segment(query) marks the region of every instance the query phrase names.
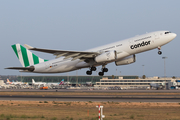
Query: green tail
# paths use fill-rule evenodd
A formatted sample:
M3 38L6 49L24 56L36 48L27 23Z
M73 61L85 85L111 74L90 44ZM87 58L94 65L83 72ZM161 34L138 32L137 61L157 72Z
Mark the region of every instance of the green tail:
M47 61L49 61L44 59L38 57L38 56L35 55L27 49L21 45L19 44L15 44L13 45L12 46L12 47L21 64L24 68L25 67L41 63Z

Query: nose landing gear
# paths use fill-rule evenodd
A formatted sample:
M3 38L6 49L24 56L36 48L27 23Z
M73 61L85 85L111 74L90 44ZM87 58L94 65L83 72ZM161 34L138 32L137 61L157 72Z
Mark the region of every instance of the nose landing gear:
M159 51L158 52L159 55L163 54L162 53L160 50L161 50L161 46L159 46L158 49Z
M158 51L158 54L161 55L163 53L160 51Z

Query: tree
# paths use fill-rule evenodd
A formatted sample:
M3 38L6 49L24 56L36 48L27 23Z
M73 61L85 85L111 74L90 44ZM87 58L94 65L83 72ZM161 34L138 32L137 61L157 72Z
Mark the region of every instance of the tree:
M144 79L147 77L144 75L141 77Z

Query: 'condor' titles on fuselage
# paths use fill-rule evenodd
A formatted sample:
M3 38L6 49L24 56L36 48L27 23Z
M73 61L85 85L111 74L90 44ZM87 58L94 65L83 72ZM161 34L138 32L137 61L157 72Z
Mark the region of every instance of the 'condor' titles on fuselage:
M131 49L135 49L136 48L145 46L150 45L150 42L152 41L144 41L146 42L142 41L144 42L138 44L132 45L130 47Z

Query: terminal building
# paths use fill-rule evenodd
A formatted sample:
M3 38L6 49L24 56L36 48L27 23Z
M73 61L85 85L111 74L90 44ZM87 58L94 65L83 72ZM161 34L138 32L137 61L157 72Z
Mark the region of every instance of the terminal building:
M117 86L115 87L128 88L146 88L152 86L152 87L156 87L163 86L165 88L170 88L168 87L173 85L169 83L175 83L176 81L176 79L172 78L162 78L156 77L141 79L143 78L138 78L138 77L134 79L130 78L130 79L125 78L124 80L124 77L120 77L117 79L110 79L106 77L105 77L101 79L100 78L100 82L96 82L96 85L93 86L98 87L113 87Z
M64 82L68 82L70 85L74 86L78 84L78 86L85 85L89 84L88 85L96 87L115 87L115 86L123 88L145 88L156 85L157 86L163 86L166 88L170 87L171 86L176 86L175 83L175 82L179 80L179 78L166 78L152 77L144 78L144 79L137 76L17 76L18 81L25 82L31 84L33 78L35 81L36 82L40 82L53 83L51 82L57 83L62 82L60 81L64 79ZM178 86L180 86L179 84L180 82L178 82ZM11 81L15 78L9 80L11 80Z
M43 82L50 83L55 82L53 83L62 82L60 81L64 79L64 82L68 82L73 85L76 84L80 84L82 85L88 83L86 82L93 84L91 85L96 85L96 82L100 82L100 79L103 79L104 77L110 79L115 78L113 79L117 79L120 77L118 76L18 76L18 81L30 83L32 82L32 78L33 80L34 78L35 82ZM123 76L123 79L136 79L139 77L137 76Z

